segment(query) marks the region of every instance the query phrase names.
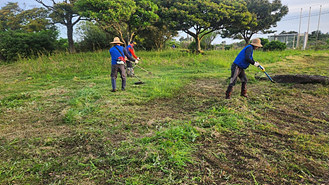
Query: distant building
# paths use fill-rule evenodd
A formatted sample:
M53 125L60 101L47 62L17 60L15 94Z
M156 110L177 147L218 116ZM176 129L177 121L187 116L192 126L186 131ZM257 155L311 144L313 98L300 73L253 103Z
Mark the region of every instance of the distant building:
M273 35L268 37L269 41L279 41L285 43L287 46L287 48L295 49L297 48L301 48L304 50L306 49L308 37L308 34L304 33L305 34L300 34L298 40L298 33L294 33L292 34L285 34ZM302 43L304 44L301 44Z

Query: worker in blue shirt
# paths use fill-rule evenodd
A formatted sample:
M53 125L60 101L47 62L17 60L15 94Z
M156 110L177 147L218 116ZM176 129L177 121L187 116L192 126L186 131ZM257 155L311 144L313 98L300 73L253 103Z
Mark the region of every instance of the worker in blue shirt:
M116 92L116 85L117 73L119 72L121 76L122 81L122 85L121 89L124 91L125 90L126 82L126 73L125 69L126 57L131 61L134 62L138 61L131 57L128 53L126 49L122 46L120 45L124 44L120 41L119 37L115 37L113 41L113 42L110 43L114 45L113 46L109 51L111 55L111 78L112 88L112 92Z
M247 82L247 78L244 70L248 68L250 64L255 65L256 67L260 66L258 62L254 61L253 56L253 51L263 46L261 44L261 40L258 38L252 40L252 43L243 48L235 59L231 66L231 73L230 82L226 92L226 99L230 99L233 88L237 80L238 76L242 82L241 91L241 96L245 97L249 97L247 95L247 90L246 86Z

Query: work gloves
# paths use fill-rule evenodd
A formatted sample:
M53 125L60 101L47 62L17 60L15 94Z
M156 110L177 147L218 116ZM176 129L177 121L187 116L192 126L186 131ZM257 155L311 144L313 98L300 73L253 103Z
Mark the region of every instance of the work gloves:
M135 64L138 64L140 60L139 56L135 61Z
M265 69L265 68L259 64L259 63L255 61L254 65L257 67L259 67L264 73Z

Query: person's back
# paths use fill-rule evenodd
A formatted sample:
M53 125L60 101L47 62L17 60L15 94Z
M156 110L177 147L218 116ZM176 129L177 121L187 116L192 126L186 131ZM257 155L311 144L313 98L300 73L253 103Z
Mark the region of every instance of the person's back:
M125 90L126 82L126 74L124 64L125 61L124 56L124 47L121 46L121 44L123 44L118 37L115 37L113 42L110 43L114 45L113 46L109 51L111 55L111 76L112 92L116 92L116 84L117 74L119 71L122 81L122 90Z
M119 45L114 45L109 51L111 55L111 64L113 65L117 64L118 60L118 59L122 61L124 61L124 50L123 52L124 47Z

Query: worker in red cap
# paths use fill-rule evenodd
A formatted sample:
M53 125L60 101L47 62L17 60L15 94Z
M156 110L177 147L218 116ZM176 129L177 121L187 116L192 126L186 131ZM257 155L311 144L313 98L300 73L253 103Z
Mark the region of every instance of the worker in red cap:
M134 47L136 44L136 42L135 41L131 41L129 45L126 48L126 49L128 53L132 58L133 56L136 61L135 64L137 64L139 62L140 58L136 56L134 49ZM127 73L128 77L130 77L134 76L134 71L132 61L128 60L127 61Z

